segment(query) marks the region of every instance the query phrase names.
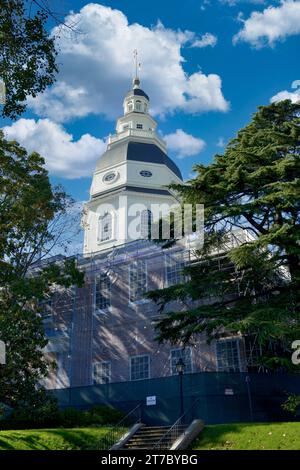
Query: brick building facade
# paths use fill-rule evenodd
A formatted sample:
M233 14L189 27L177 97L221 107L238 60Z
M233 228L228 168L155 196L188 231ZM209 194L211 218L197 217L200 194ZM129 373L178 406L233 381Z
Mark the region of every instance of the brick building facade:
M83 288L73 288L56 292L50 302L44 305L44 322L49 342L45 350L46 355L56 360L57 368L51 372L45 384L49 388L60 388L170 376L176 373L176 363L181 356L186 366L186 373L206 371L244 371L246 366L244 340L240 338L229 338L208 345L204 336L200 337L194 346L183 348L179 345L159 344L155 339L154 322L158 315L157 307L153 302L143 298L143 294L148 291L168 286L182 281L182 267L187 263L191 262L188 250L178 247L163 249L147 241L136 241L126 246L95 255L88 258L82 257L78 258L78 267L85 272L85 284ZM170 305L170 308L183 308L183 305Z

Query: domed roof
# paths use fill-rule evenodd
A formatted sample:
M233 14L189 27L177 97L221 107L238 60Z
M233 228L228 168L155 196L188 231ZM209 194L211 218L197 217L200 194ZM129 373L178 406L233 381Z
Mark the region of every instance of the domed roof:
M96 166L96 171L101 171L128 160L166 165L176 176L182 180L182 176L180 171L176 164L156 145L151 143L135 142L132 141L128 142L115 142L99 159Z
M126 97L128 97L132 95L138 96L142 96L146 98L149 102L149 97L142 89L138 88L135 88L131 90L126 94Z

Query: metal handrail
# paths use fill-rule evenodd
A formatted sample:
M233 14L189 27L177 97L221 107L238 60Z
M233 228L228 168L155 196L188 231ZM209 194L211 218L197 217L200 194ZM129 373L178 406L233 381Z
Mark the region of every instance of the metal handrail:
M98 447L97 445L98 450L107 450L111 448L120 437L122 430L130 424L133 425L137 423L141 422L141 404L139 404L134 408L117 423L116 425L112 426L109 430L99 442ZM138 415L136 421L132 420L132 419L137 411Z
M161 438L153 447L153 449L168 450L170 447L170 443L172 444L182 433L182 427L184 420L186 416L194 406L201 398L202 397L198 397L192 404L188 409L188 410L183 413L171 427Z

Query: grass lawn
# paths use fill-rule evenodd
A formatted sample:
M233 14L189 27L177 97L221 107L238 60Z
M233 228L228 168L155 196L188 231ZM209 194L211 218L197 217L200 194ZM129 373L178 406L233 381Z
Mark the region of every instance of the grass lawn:
M62 428L50 429L20 430L10 430L0 431L0 450L87 450L95 448L100 439L105 435L109 428L104 427L100 428L90 428L80 428L66 429Z
M209 425L205 427L199 438L193 443L192 448L195 450L300 450L300 422L284 422L282 423L263 423L239 424Z

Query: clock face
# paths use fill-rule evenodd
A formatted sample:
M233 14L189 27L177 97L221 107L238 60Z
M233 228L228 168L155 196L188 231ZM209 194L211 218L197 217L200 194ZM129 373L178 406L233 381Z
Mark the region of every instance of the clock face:
M111 172L106 173L103 178L103 181L106 183L111 183L117 179L118 175L119 174L113 171L109 171Z
M146 177L152 177L152 172L148 170L141 170L140 173L141 176Z

